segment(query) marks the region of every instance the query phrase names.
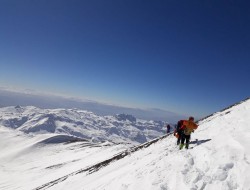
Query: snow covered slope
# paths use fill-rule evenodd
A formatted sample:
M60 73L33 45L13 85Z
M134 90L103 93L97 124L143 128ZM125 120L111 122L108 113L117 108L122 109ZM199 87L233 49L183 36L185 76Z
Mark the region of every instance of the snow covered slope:
M150 190L222 190L250 190L250 151L249 147L250 143L250 99L240 104L213 115L199 122L199 127L192 135L191 149L178 150L175 137L172 135L167 136L150 145L146 143L138 148L132 148L125 151L124 145L117 145L93 144L88 142L62 143L58 144L38 143L49 137L45 138L44 134L32 136L28 133L25 137L20 131L11 130L5 127L0 127L0 146L1 150L0 161L0 174L1 178L0 185L0 189L19 189L23 190L30 189L54 189L66 190L71 189L94 190L133 190L137 189ZM110 160L113 156L120 159ZM94 170L92 166L97 166Z
M53 179L74 171L81 167L85 167L102 161L125 149L125 145L117 145L105 143L93 143L73 138L71 142L69 140L69 136L65 135L49 134L39 134L37 135L25 134L19 131L0 126L0 148L1 152L0 157L0 177L1 175L0 186L0 190L12 190L16 189L27 190L34 188Z
M94 113L77 109L40 109L32 106L24 107L17 106L15 107L10 107L0 108L0 124L4 126L19 130L28 133L52 133L70 135L90 140L93 142L99 142L110 141L118 143L122 142L136 144L145 142L151 140L164 134L166 131L164 122L149 121L137 119L131 115L121 114L114 116L99 116L94 114Z

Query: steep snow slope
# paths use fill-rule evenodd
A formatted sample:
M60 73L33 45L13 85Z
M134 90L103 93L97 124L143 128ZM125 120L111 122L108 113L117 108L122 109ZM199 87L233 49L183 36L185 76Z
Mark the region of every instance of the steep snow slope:
M40 109L32 106L24 107L17 106L13 107L0 108L0 124L4 126L19 130L28 133L51 133L71 135L81 138L87 139L93 142L97 142L110 141L118 143L130 143L135 144L142 143L160 136L164 134L166 130L164 122L148 121L137 119L131 115L121 114L114 116L98 116L91 112L75 109Z
M191 149L187 150L179 150L175 144L176 140L172 135L146 148L135 152L102 168L96 172L89 174L88 172L76 174L59 183L51 185L48 189L65 189L108 190L132 190L136 189L153 190L178 190L189 189L196 190L200 189L211 190L217 189L224 190L250 190L250 151L249 147L250 143L250 130L249 126L250 118L250 99L243 103L213 115L200 122L200 126L192 136L193 140L198 139L196 143L192 143Z
M33 136L26 135L25 138L22 133L15 134L19 131L10 131L7 128L1 127L0 136L0 146L1 150L0 163L1 172L0 189L4 189L8 190L17 189L25 190L30 189L57 189L110 190L133 190L137 189L150 190L212 190L216 189L225 190L250 190L250 152L249 148L250 142L250 130L249 126L250 118L250 99L240 104L213 115L201 121L199 127L192 136L193 142L190 149L186 150L178 150L175 137L171 135L154 143L148 147L143 148L128 155L105 165L98 170L91 172L84 169L104 161L123 151L125 147L122 145L111 146L97 145L83 145L89 142L83 142L52 144L43 144L37 143L49 139L44 134Z

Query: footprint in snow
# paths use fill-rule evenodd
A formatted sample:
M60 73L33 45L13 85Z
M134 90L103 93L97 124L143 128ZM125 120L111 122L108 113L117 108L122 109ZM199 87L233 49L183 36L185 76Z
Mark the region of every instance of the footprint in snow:
M234 164L233 163L229 163L224 165L223 165L219 167L213 177L214 180L217 180L222 181L226 180L226 179L228 175L228 171L232 169L234 166Z
M168 188L167 184L163 184L160 186L160 190L168 190Z
M191 156L188 160L189 165L193 166L194 165L194 161L192 157Z
M183 169L182 174L184 174L184 175L188 173L190 171L194 164L194 161L192 157L190 157L189 159L188 157L187 164L184 165L184 171Z

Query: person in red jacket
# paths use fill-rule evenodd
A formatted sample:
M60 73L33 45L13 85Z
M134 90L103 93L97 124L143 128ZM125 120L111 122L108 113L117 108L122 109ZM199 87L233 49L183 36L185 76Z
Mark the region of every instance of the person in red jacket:
M194 132L194 130L198 128L198 126L194 121L194 117L189 117L189 120L183 120L182 126L181 126L180 130L183 130L183 133L181 137L181 143L179 147L179 149L181 149L184 147L184 143L186 140L185 148L188 149L189 145L190 137L192 132Z

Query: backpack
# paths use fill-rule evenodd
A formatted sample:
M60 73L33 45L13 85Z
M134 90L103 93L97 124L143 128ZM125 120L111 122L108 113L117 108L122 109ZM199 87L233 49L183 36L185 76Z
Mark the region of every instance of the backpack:
M184 129L183 127L184 131L185 136L186 135L190 135L192 131L193 132L196 128L197 130L198 125L191 121L184 121L183 123Z
M179 120L177 124L176 131L178 132L180 128L183 124L183 120Z

